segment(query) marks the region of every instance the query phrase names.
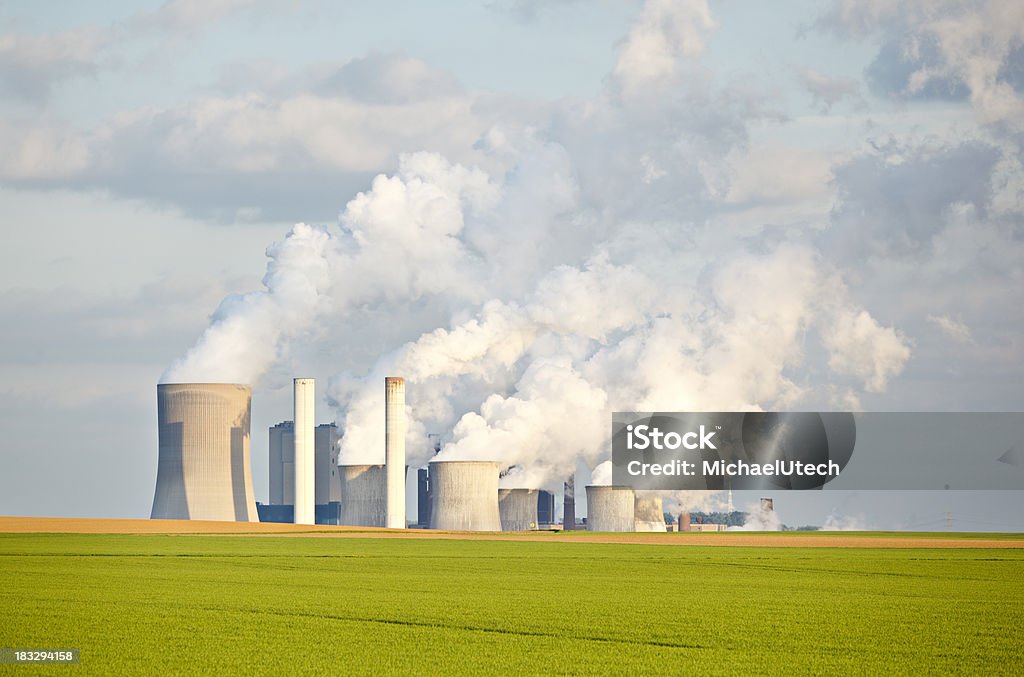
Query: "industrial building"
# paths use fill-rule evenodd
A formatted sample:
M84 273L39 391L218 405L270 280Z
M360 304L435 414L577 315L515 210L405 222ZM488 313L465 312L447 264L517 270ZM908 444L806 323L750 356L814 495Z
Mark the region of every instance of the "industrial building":
M429 525L431 529L466 531L501 531L501 523L498 505L498 482L499 472L498 463L491 461L430 461L429 466L431 508Z
M537 490L522 488L507 488L498 490L498 502L501 527L503 531L520 531L537 530L539 522L537 512L538 505Z
M284 421L269 428L269 505L294 505L294 427L292 421ZM317 425L314 434L315 493L315 505L322 505L333 502L339 502L341 497L341 485L337 466L340 435L335 423Z
M251 473L250 444L251 389L249 385L231 384L182 383L157 385L158 435L158 470L151 519L185 519L252 522L258 521Z
M587 485L586 490L588 508L587 529L591 531L614 532L635 532L635 491L629 487L598 485Z
M663 502L660 494L649 492L635 495L634 512L634 531L641 532L666 532L666 524L663 509Z

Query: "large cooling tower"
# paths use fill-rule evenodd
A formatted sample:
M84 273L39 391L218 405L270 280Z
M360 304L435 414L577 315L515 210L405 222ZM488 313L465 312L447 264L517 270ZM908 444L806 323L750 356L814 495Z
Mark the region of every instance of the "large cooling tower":
M386 474L384 465L342 465L337 468L340 474L341 496L341 506L340 525L351 526L385 527L386 518Z
M311 378L294 378L294 391L294 524L315 524L315 469L314 456L315 434L315 380Z
M497 463L489 461L430 461L429 466L431 501L430 529L477 531L501 531L501 523L498 506L498 480L499 472Z
M250 461L250 421L251 389L248 385L230 384L194 384L159 384L157 388L159 455L157 482L151 515L152 519L183 519L257 522L258 518L255 504Z
M400 377L386 377L385 384L386 447L385 445L386 481L386 527L391 528L406 528L406 458L405 441L406 429L405 406L405 386L404 379Z
M588 509L587 526L588 531L613 532L631 532L635 530L635 513L634 492L632 488L607 486L587 485L586 489Z
M634 530L638 532L667 532L663 511L662 497L657 494L644 493L635 495L634 510Z
M498 502L501 527L503 531L524 531L537 529L538 521L537 509L538 505L537 490L531 489L518 488L514 489L498 489Z

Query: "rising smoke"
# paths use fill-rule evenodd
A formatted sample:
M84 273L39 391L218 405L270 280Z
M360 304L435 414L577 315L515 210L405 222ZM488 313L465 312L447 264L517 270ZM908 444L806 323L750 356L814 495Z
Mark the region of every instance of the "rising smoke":
M225 299L197 344L165 373L161 381L219 381L256 383L292 356L296 347L354 341L346 323L359 323L362 349L374 348L370 364L318 364L332 374L327 393L343 431L341 463L383 462L383 377L396 374L407 378L409 464L423 464L431 453L426 433L443 433L442 459L491 459L513 468L502 485L558 489L580 460L592 469L609 457L610 412L618 410L747 410L857 406L860 392L880 392L910 357L910 341L857 304L837 266L815 245L816 229L775 229L716 218L723 207L715 198L728 193L727 151L744 149L746 116L762 115L732 94L688 85L686 59L700 52L713 23L704 3L696 2L670 21L657 20L671 5L652 2L627 40L605 90L583 105L571 101L535 126L494 127L477 144L481 168L469 168L427 151L403 155L394 175L381 175L346 205L336 229L297 224L283 241L271 246L263 290ZM718 119L689 124L694 109L717 105ZM638 40L658 46L653 58ZM648 95L626 96L637 87Z

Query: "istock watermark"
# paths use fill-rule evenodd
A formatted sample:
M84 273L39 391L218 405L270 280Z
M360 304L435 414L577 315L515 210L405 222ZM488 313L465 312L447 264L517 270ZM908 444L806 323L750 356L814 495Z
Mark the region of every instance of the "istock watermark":
M615 412L612 422L613 484L638 489L679 490L728 489L1024 489L1024 414L1018 412L976 413L726 412Z

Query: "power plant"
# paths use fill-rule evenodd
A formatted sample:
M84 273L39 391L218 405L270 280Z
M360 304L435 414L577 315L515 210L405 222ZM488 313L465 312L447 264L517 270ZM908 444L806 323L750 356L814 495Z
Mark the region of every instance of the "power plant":
M248 385L232 384L183 383L157 385L157 394L159 454L157 478L151 515L152 519L185 519L254 522L258 521L251 473L250 444L251 389Z
M341 501L340 525L349 526L382 527L386 526L387 509L386 470L385 465L342 465L337 467L340 475Z
M634 531L641 532L667 532L663 508L663 502L660 494L647 492L635 495L634 510Z
M498 502L498 486L499 472L498 463L491 461L430 461L429 466L429 476L431 495L431 509L429 525L431 529L466 531L502 531Z
M629 487L601 485L586 485L586 491L588 506L587 529L591 531L612 532L633 532L635 528L635 491Z
M538 505L537 490L521 488L498 489L498 502L501 527L502 531L523 531L534 530L538 528Z
M315 379L293 379L293 419L269 428L269 504L255 503L250 462L251 386L238 384L192 383L158 385L159 464L151 516L155 519L198 519L224 521L264 521L397 528L406 528L406 432L405 383L402 377L386 377L385 382L385 427L384 464L338 465L339 431L335 424L315 425ZM417 527L460 531L526 531L557 526L554 493L528 488L498 489L500 465L493 461L434 460L417 472L418 514ZM587 485L588 510L587 528L592 531L666 531L661 497L653 493L636 496L631 488ZM564 483L564 530L576 528L574 478L570 475ZM435 454L441 447L436 435L431 437Z

